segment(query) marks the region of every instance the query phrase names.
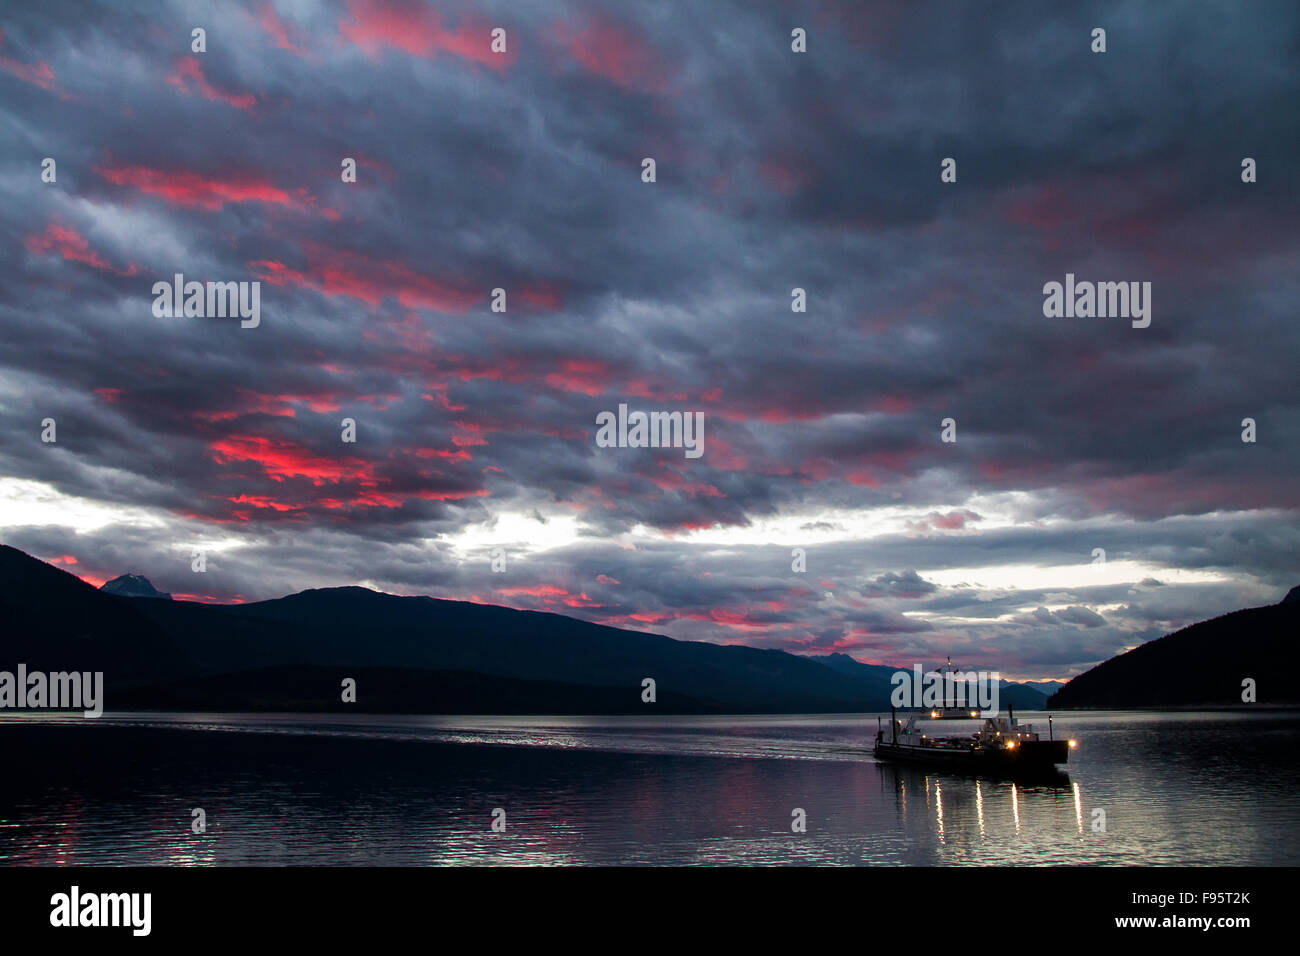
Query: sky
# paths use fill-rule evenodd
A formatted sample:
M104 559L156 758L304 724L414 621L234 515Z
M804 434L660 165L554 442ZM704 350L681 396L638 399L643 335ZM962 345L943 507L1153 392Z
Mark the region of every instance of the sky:
M0 36L0 539L95 583L132 571L181 598L228 603L346 584L532 609L672 636L903 666L944 660L1018 679L1061 679L1170 630L1238 608L1275 602L1300 581L1299 130L1300 9L1290 3L827 3L312 2L77 4L6 5ZM675 448L597 447L597 416L620 406L703 416L703 455ZM260 282L260 319L155 315L153 284L179 273L188 281ZM1151 320L1044 315L1044 284L1077 280L1151 283Z

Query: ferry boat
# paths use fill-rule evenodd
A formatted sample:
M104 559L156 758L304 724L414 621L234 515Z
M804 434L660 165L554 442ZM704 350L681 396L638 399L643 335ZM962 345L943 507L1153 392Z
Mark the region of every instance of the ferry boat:
M1068 763L1069 752L1077 746L1076 740L1054 739L1049 723L1049 740L1043 740L1030 724L1021 725L1010 710L1007 717L998 716L986 718L979 732L965 736L934 736L921 732L917 725L919 715L910 715L902 723L891 710L891 729L878 728L873 754L879 759L949 767L955 770L979 773L1009 774L1054 772L1057 765Z

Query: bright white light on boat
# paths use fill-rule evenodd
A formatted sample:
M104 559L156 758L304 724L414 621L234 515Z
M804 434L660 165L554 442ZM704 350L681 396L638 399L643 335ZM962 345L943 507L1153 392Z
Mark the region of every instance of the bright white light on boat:
M1071 748L1077 748L1077 741L1071 738L1068 742L1068 746Z
M1014 741L1007 741L1006 746L1007 750L1012 750L1016 748L1018 742Z
M932 718L937 718L938 716L938 712L936 711L931 711L930 716Z
M970 717L973 718L977 716L977 712L975 711L970 711L969 714Z

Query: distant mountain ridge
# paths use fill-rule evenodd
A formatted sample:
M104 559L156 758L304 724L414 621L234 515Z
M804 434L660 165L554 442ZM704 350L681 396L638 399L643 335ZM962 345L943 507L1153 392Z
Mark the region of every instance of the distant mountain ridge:
M654 706L641 701L643 679L654 679L659 713L879 712L889 709L894 667L862 663L842 653L811 659L782 651L688 641L600 625L555 614L431 598L389 595L357 587L315 589L248 605L215 605L171 600L140 575L124 575L100 589L14 548L0 545L0 664L23 662L32 670L104 671L108 708L231 709L333 709L338 678L353 676L359 683L357 711L416 713L650 713ZM1239 701L1241 676L1260 682L1260 703L1297 702L1297 693L1275 677L1300 627L1299 587L1277 605L1241 611L1192 626L1099 665L1044 699L1051 682L1002 683L999 692L1003 708L1229 705Z
M834 653L818 659L823 664L842 673L855 677L874 698L884 701L880 709L888 709L888 701L894 686L892 679L898 668L885 665L872 665L864 664L844 653ZM999 705L1003 708L1008 706L1025 710L1041 709L1046 703L1048 695L1031 682L1019 683L1003 680L999 684ZM934 667L924 667L923 672L934 672Z

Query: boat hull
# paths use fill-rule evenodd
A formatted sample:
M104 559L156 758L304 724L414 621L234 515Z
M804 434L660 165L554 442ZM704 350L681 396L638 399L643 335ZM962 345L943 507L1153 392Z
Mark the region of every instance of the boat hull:
M965 749L904 745L884 741L877 743L873 752L877 759L931 766L939 766L964 772L997 775L1054 772L1059 765L1068 763L1069 749L1067 740L1054 741L1023 741L1013 750L988 748L982 749L973 748Z

